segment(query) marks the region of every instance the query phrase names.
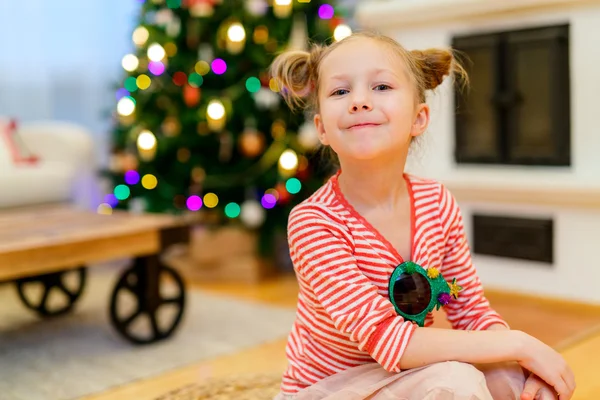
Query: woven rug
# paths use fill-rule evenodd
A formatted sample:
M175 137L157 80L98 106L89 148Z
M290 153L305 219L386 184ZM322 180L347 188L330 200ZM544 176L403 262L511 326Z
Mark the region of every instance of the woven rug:
M164 342L143 347L133 346L116 335L108 319L109 296L121 270L109 268L91 268L86 289L73 313L55 319L41 320L22 305L12 284L0 286L0 399L35 400L73 399L99 392L143 378L148 378L185 365L248 348L283 337L289 333L294 317L293 310L246 302L198 291L188 291L186 314L176 334Z

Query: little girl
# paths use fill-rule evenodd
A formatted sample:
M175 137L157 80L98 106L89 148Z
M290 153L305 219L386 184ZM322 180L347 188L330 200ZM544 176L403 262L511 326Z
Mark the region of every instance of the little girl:
M272 74L279 82L283 96L291 107L310 106L321 143L336 154L340 170L290 213L288 229L290 252L299 284L297 315L285 350L289 361L277 399L469 399L570 400L575 388L573 373L560 355L540 341L520 331L510 330L505 321L491 308L471 260L460 210L451 193L440 183L404 173L409 144L426 130L430 116L425 93L441 84L446 75L467 76L448 50L408 51L391 38L369 33L358 33L326 47L314 46L310 52L292 51L278 55L272 66ZM431 309L442 306L453 329L432 328Z

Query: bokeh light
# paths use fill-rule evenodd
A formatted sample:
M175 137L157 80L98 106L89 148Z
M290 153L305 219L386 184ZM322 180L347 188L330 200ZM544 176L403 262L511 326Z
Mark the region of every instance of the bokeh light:
M189 75L188 82L192 87L200 87L203 83L203 77L199 74L194 72Z
M292 194L297 194L301 189L302 185L300 181L296 178L291 178L286 181L286 185L285 186L287 191Z
M230 218L235 218L239 216L241 211L241 210L240 206L236 203L232 202L226 205L224 211L226 216Z
M339 41L351 35L352 31L350 27L349 26L344 24L340 24L335 28L333 36L336 41Z
M186 201L186 205L189 210L194 211L198 211L202 206L202 200L199 196L195 195L189 196Z
M261 201L261 205L266 209L271 209L275 207L277 200L274 195L266 193L262 197Z
M157 140L155 136L151 131L147 130L143 130L138 136L137 141L137 145L140 149L145 150L152 150L156 145Z
M142 177L142 182L141 180L142 186L146 189L151 190L157 187L158 181L156 177L151 174L147 174Z
M214 73L220 75L225 73L226 72L227 66L224 60L222 59L218 58L214 60L213 61L211 65L211 66Z
M148 65L148 69L153 75L158 76L165 72L165 64L159 61L150 61Z
M122 59L122 66L126 71L131 72L135 71L138 68L139 64L139 60L135 55L131 54L126 54Z
M142 74L137 77L136 82L137 86L142 90L145 90L149 88L151 84L151 80L150 77L144 74Z
M329 19L333 18L334 14L334 7L329 4L324 4L320 6L318 10L318 14L321 19Z
M133 98L129 96L124 96L118 101L117 106L117 111L120 115L124 116L128 116L132 114L135 110L135 102Z
M222 119L225 114L225 110L224 106L221 101L214 99L209 102L209 104L207 107L207 111L208 117L212 119L217 120Z
M296 153L292 150L290 149L286 149L281 155L279 160L279 164L283 170L293 170L297 168L298 162L298 157Z
M106 203L101 203L97 208L97 214L104 215L111 215L113 211L112 206Z
M254 93L259 91L261 87L261 83L259 79L255 77L251 77L246 80L246 88L249 92Z
M244 40L246 36L245 31L242 25L238 22L234 23L232 23L228 29L227 34L228 38L233 42L240 42Z
M132 38L133 42L139 47L143 46L145 44L149 37L149 31L144 27L140 26L133 31Z
M173 76L173 81L175 85L179 86L183 86L187 81L187 76L184 72L178 71Z
M118 185L114 188L114 194L117 199L123 201L121 200L126 200L130 195L130 190L128 186L122 184Z
M195 71L200 75L206 75L210 70L210 66L207 61L202 60L200 61L198 61L195 65Z
M137 184L140 180L140 176L138 172L134 170L130 170L125 173L124 178L125 182L129 185L133 185Z
M165 57L166 53L164 49L161 45L157 43L152 43L154 44L150 45L147 51L148 58L152 61L160 61Z
M124 87L127 91L132 92L134 92L138 90L137 82L135 77L127 77L124 83Z
M219 200L216 194L212 193L206 193L204 197L204 204L209 208L213 208L217 206Z

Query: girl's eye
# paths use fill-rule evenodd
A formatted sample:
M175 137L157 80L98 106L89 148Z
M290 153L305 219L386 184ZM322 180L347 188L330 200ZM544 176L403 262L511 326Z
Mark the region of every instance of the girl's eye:
M381 84L377 86L376 85L376 90L385 90L390 89L390 86L386 84Z
M331 94L334 95L342 95L347 93L349 91L345 89L339 89L335 91Z

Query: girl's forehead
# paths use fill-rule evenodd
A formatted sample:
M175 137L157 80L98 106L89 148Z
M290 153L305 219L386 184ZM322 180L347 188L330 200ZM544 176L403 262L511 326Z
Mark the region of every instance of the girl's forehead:
M404 67L404 63L398 52L391 48L391 46L374 39L366 38L357 38L341 44L335 48L323 58L320 67L320 75L329 79L334 79L346 75L350 75L383 72L387 70L391 72L400 72Z

